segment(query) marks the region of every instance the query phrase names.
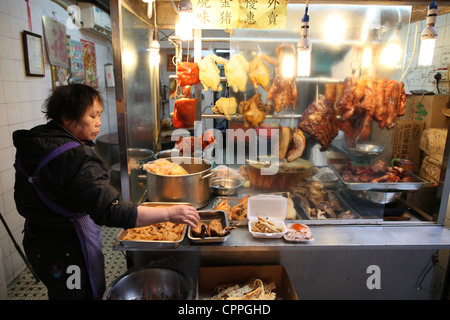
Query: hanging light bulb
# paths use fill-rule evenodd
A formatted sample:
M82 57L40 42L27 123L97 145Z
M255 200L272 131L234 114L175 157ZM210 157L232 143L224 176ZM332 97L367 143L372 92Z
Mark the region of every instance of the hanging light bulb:
M156 27L154 28L153 39L150 45L150 56L149 54L150 64L152 66L156 66L160 64L160 45L158 39L159 38L158 33L158 28Z
M303 76L301 77L309 76L311 71L311 58L312 44L309 38L309 23L308 6L308 2L306 5L304 17L302 18L300 31L301 33L301 38L297 45L297 76Z
M434 52L435 45L438 34L437 28L435 26L437 14L438 7L436 1L432 1L432 2L428 7L427 17L426 21L427 27L423 31L421 35L421 44L418 64L422 66L428 66L432 64Z
M394 67L398 65L401 53L400 39L399 34L401 27L399 23L395 28L393 33L387 44L381 53L380 58L380 63L387 67Z
M193 19L194 21L193 13L193 9L192 4L190 0L181 0L178 6L178 22L176 25L175 32L178 37L182 40L193 40Z

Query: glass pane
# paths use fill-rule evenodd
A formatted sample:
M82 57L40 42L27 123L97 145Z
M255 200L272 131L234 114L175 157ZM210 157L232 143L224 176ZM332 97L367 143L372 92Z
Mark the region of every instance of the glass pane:
M127 118L128 165L130 184L130 197L133 202L139 202L146 192L146 178L145 173L142 169L142 164L152 160L157 147L158 139L158 110L157 106L158 100L154 92L159 92L159 69L158 65L150 67L149 51L152 28L125 8L122 6L123 36L123 45L122 54L125 82L126 112Z

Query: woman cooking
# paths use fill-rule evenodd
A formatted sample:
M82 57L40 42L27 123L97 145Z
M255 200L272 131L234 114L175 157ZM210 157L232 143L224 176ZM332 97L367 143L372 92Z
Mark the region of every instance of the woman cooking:
M166 221L188 224L195 227L199 219L198 213L193 207L181 205L163 208L138 206L121 200L119 192L109 184L109 178L105 165L92 149L93 141L99 132L103 100L99 92L88 86L80 84L69 84L55 89L45 102L44 109L48 123L28 130L18 130L13 133L13 139L16 150L16 179L14 196L18 212L25 218L24 238L23 243L25 252L33 268L48 290L49 299L100 299L105 289L104 264L102 250L101 226L128 228L138 227ZM70 276L78 269L81 276L78 280Z

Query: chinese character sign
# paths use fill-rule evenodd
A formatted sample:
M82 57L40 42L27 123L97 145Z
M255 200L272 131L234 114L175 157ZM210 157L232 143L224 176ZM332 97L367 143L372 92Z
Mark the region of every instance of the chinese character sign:
M220 29L235 28L239 19L239 0L192 0L195 21L194 26L198 29Z
M284 29L286 24L287 8L287 0L192 0L195 21L194 25L196 29L227 29L242 28L265 29Z
M287 10L287 0L240 0L240 11L239 16L240 16L238 28L268 29L284 29L286 24Z
M58 22L47 16L42 16L43 22L44 32L46 43L46 47L49 60L51 65L55 65L63 67L68 69L68 55L66 35L66 29L64 25Z

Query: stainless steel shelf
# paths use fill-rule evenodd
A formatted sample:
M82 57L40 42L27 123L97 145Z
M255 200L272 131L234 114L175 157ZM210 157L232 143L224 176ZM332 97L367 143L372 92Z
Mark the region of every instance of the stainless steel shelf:
M243 118L243 116L239 114L232 115L212 114L202 114L202 118L213 119L221 119L234 120L238 120ZM289 115L266 115L265 119L299 119L303 116L299 114L293 114Z

